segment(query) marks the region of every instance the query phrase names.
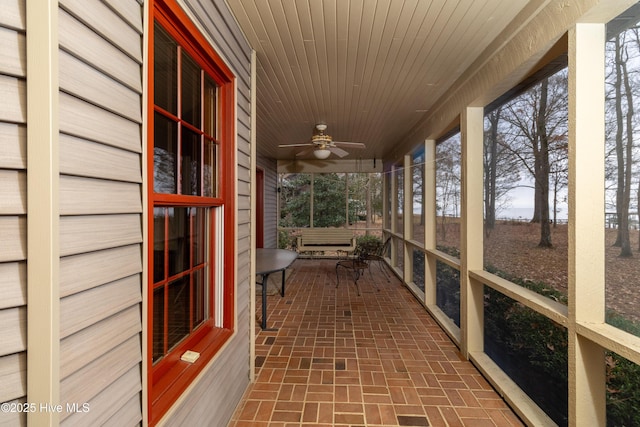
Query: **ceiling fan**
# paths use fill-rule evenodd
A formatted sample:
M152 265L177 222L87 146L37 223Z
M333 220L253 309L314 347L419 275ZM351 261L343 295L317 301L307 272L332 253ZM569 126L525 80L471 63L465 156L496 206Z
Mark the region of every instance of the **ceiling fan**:
M349 142L333 141L331 136L325 133L327 126L326 124L317 124L315 127L318 131L312 135L311 141L307 143L291 144L283 144L279 145L279 148L299 147L309 147L297 153L296 156L302 156L311 152L312 152L316 158L322 160L328 158L331 153L335 154L342 158L350 153L339 147L364 148L365 144L358 142Z

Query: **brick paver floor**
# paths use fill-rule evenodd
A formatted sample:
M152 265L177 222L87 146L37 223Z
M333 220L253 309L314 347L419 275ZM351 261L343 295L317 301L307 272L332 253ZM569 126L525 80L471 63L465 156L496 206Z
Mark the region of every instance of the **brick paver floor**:
M358 296L352 280L341 268L340 285L336 289L335 260L318 260L298 259L287 273L286 294L284 298L277 294L268 297L268 330L260 330L261 311L256 315L256 380L247 390L230 423L231 427L348 426L520 426L524 425L471 363L463 359L455 345L410 293L392 274L391 282L373 266L373 278L368 272L359 280L362 295ZM261 298L258 291L256 305L260 308ZM274 277L273 281L278 284L281 277ZM379 291L371 283L376 280Z

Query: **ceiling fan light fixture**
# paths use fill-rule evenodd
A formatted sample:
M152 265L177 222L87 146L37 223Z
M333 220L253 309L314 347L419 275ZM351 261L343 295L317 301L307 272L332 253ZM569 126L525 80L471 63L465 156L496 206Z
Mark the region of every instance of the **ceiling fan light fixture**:
M315 150L314 151L314 156L318 159L323 160L328 158L331 153L331 151L329 149L325 148L319 148Z

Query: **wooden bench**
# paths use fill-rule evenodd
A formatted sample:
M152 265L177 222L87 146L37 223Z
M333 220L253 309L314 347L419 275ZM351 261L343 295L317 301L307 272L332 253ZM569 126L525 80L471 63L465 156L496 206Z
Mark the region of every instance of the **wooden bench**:
M297 238L297 252L314 251L325 251L348 252L353 252L356 247L356 238L351 230L340 228L310 228L301 230L301 234Z

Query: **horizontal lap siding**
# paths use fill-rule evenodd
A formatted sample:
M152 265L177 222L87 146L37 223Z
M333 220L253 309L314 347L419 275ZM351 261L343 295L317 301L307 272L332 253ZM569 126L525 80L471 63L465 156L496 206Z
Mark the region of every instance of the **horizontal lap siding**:
M258 157L257 161L257 165L264 170L264 208L263 212L264 218L264 248L277 248L277 222L277 188L278 184L277 179L277 165L276 160Z
M210 41L213 47L226 61L236 76L237 90L236 94L237 110L236 136L237 140L236 157L237 161L238 201L236 208L238 232L236 246L237 255L236 277L237 281L236 296L236 333L226 347L220 353L212 364L188 392L166 420L166 425L191 425L224 426L230 419L249 382L249 362L250 354L249 327L253 327L249 306L250 286L250 252L249 237L251 232L249 199L251 186L250 179L250 86L251 50L239 29L224 0L189 0L184 2L188 13Z
M142 351L141 333L142 267L142 128L142 6L136 1L61 0L59 15L60 108L59 113L60 139L60 311L60 398L62 403L89 403L90 412L61 413L61 425L103 425L116 420L123 425L136 425L142 421L141 371Z
M26 396L27 299L26 248L26 165L26 58L25 5L24 0L3 0L0 18L0 100L0 184L0 402L25 402ZM26 426L26 414L0 413L0 425Z

